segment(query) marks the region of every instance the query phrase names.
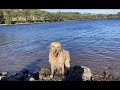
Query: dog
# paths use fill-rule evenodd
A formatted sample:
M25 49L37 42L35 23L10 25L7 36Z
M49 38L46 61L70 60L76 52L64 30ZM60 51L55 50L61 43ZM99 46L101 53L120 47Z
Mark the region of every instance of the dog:
M58 68L61 72L63 76L64 75L65 67L69 69L70 67L70 56L69 51L63 49L60 43L58 42L52 42L49 47L49 62L51 66L51 73L50 77L52 78L54 76L54 72L56 68L58 71Z

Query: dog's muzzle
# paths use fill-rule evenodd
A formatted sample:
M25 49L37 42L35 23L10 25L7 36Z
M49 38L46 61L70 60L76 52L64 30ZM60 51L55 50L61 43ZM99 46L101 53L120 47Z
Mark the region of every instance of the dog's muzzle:
M55 50L53 53L54 56L57 57L59 53L59 51Z

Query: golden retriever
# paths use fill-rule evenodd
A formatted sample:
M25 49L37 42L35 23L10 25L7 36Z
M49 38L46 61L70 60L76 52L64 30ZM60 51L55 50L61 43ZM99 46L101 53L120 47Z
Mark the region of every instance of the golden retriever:
M51 66L51 73L50 77L53 77L55 69L59 70L58 69L61 71L61 72L63 76L64 72L64 70L66 66L69 70L70 66L70 55L68 51L63 49L60 43L58 42L52 42L49 47L50 48L49 51L50 49L49 54L49 62Z

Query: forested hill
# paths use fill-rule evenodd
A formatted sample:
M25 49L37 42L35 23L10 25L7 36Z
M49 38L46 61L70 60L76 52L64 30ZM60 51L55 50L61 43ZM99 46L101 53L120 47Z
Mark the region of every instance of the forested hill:
M40 22L48 22L57 21L72 20L90 19L106 18L119 18L120 16L120 12L119 12L116 14L95 14L89 13L83 14L76 12L56 12L56 13L44 11L39 9L0 9L0 24L10 24L21 23L25 23Z

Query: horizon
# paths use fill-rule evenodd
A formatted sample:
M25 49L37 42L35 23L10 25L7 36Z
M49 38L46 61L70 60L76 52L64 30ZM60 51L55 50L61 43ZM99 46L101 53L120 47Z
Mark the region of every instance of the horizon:
M100 14L118 14L116 13L120 12L120 9L41 9L39 10L44 10L50 12L78 12L82 14L87 13Z

